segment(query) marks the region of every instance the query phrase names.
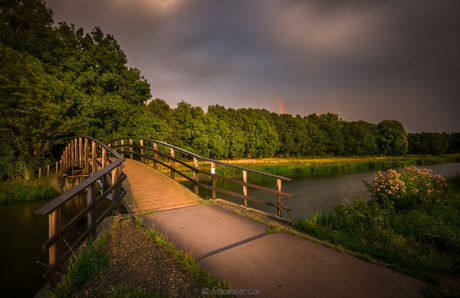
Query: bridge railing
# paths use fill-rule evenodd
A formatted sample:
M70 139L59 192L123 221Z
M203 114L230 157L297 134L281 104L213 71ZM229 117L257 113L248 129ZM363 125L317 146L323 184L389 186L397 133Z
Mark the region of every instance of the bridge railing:
M35 214L49 217L49 239L43 243L43 248L49 250L49 268L44 275L44 279L55 278L56 274L64 263L72 254L87 238L91 234L107 215L119 205L126 192L122 187L122 181L126 179L126 175L122 171L121 165L126 159L105 144L95 139L88 137L74 139L66 146L59 162L62 174L67 168L75 166L85 170L88 173L92 173L89 177L45 205L34 211ZM65 203L77 197L77 195L86 191L87 200L87 206L68 222L63 226L61 222L61 209ZM86 217L87 219L87 228L74 243L68 245L68 249L61 255L62 241L68 234L69 230ZM108 208L97 218L95 218L95 207L111 194L112 196L112 202ZM96 196L96 190L100 181L105 186L100 196Z
M139 138L135 139L131 138L124 138L111 141L108 146L115 149L122 155L133 159L134 156L138 156L139 161L152 164L155 169L160 165L169 169L171 178L176 180L176 174L193 183L194 191L198 196L200 187L212 190L211 198L216 198L216 192L217 192L243 199L243 206L248 206L248 200L257 203L273 207L277 209L277 215L282 217L282 210L291 210L282 204L282 197L291 197L291 194L282 191L282 181L291 181L288 178L259 171L200 156L184 149L159 141L151 139ZM276 189L269 188L248 182L248 173L264 176L276 179ZM274 203L257 198L252 197L248 195L248 188L256 189L276 195L276 203ZM216 165L232 169L240 172L241 180L236 179L216 174ZM218 187L216 182L220 180L236 184L241 185L243 193L239 193ZM211 185L201 182L203 176L211 180Z

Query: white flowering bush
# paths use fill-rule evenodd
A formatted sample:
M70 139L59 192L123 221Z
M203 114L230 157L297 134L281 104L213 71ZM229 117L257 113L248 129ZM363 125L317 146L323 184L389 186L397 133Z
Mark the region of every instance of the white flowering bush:
M372 183L364 181L373 198L378 202L389 207L401 210L409 209L424 202L437 199L440 194L443 193L447 185L445 178L438 175L431 175L432 171L427 169L422 170L418 169L413 166L408 166L398 171L391 169L386 172L379 171L375 175Z

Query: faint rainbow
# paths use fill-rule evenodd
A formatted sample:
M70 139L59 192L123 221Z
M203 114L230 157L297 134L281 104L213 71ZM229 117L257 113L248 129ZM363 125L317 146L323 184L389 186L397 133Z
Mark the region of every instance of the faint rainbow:
M275 98L279 109L281 113L282 114L287 114L287 111L284 104L277 93L275 91Z

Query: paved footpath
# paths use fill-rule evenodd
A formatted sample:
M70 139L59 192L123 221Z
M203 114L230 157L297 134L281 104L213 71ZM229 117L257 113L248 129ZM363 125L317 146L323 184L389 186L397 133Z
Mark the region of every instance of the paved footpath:
M202 200L187 188L160 172L145 164L130 159L126 159L122 166L127 178L123 183L123 187L127 190L127 194L124 199L124 204L128 211L134 213L172 209L197 204Z
M178 248L191 253L200 265L211 274L230 284L233 289L252 296L258 294L263 297L421 297L420 290L426 285L419 280L304 239L299 237L284 233L267 234L268 226L222 208L215 204L203 204L184 207L141 216L145 226L154 228L161 233Z

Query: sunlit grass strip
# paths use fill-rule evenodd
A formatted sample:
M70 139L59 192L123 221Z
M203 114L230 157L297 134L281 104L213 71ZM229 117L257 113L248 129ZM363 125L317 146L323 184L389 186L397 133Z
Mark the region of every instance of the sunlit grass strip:
M198 279L204 288L230 289L230 285L222 281L220 281L204 270L198 265L193 257L189 254L175 248L173 244L167 241L161 234L157 232L153 229L148 229L142 226L142 221L136 217L137 227L143 227L146 231L146 235L151 239L158 245L167 251L180 265L186 273L195 278Z
M11 181L0 182L0 204L4 204L13 202L26 201L31 201L45 199L49 199L57 196L57 192L49 185L45 181L41 180L25 181L27 180L15 180Z
M460 162L460 154L455 154L451 155L437 156L413 155L401 156L397 157L387 156L330 157L322 158L323 157L305 158L276 158L254 159L250 159L227 161L230 163L277 175L286 176L298 175L321 174L348 172L366 170L396 168L400 168L411 165L419 166L451 162ZM229 175L238 175L238 173L230 171Z

